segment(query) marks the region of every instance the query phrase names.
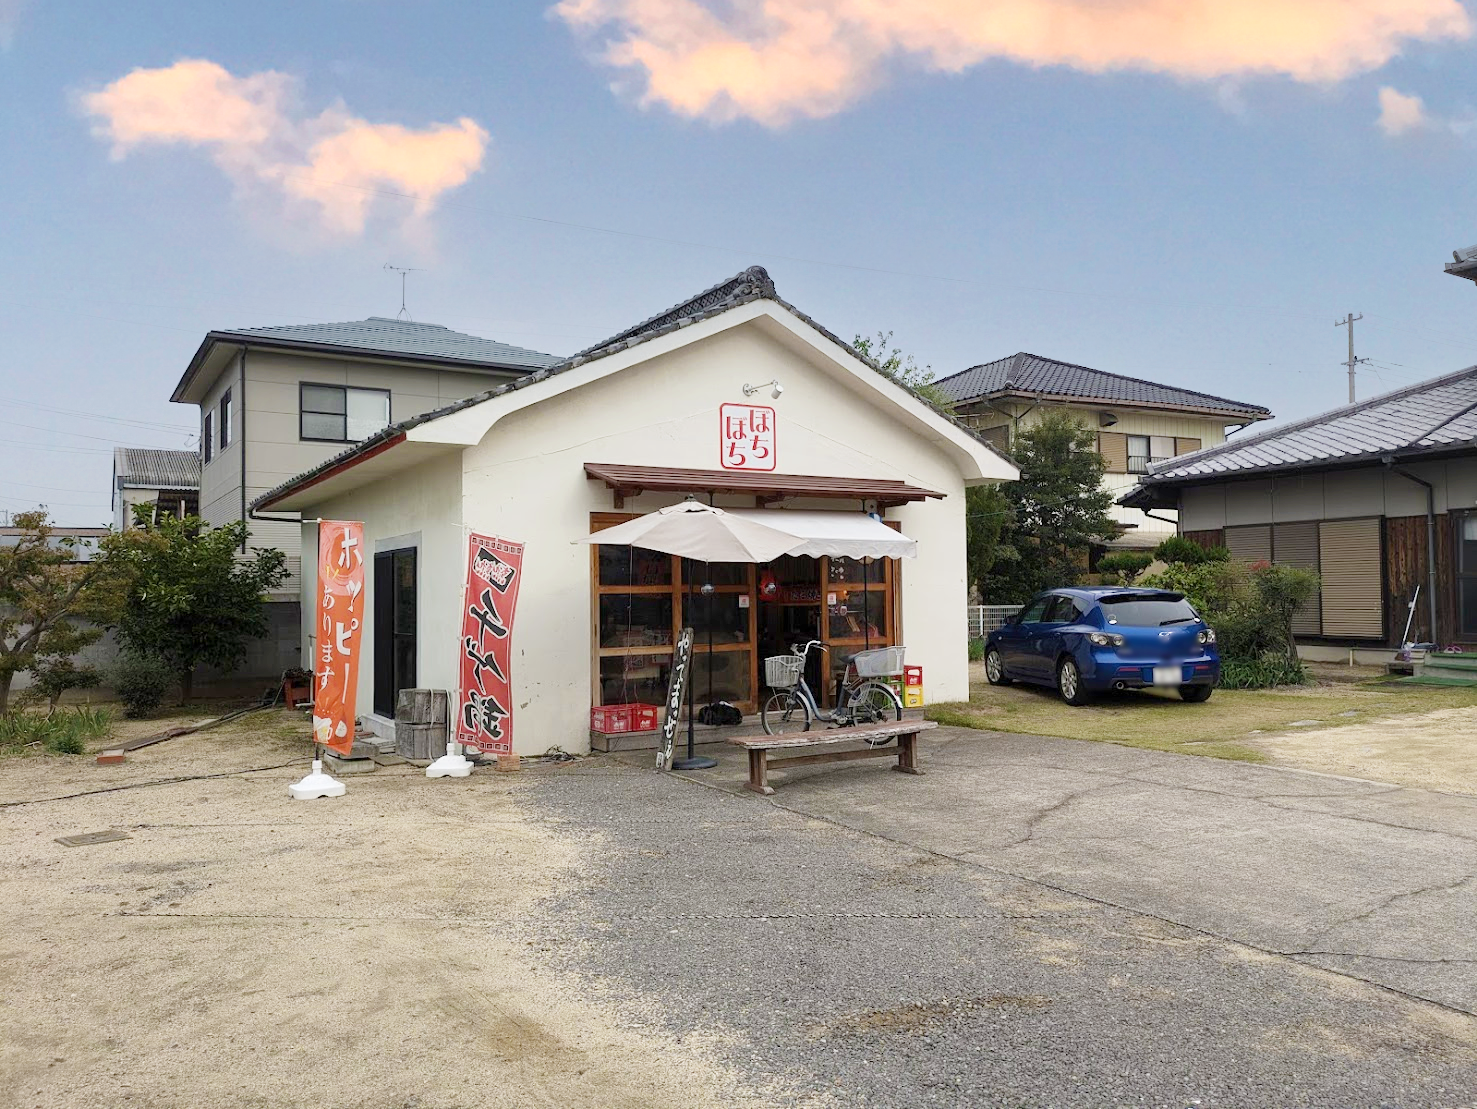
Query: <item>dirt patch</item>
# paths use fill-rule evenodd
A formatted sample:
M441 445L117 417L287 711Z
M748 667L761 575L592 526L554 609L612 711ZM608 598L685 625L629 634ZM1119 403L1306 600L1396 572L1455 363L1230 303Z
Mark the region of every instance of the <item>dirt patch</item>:
M1443 709L1422 714L1353 722L1336 727L1306 728L1281 734L1258 736L1248 740L1274 764L1431 789L1477 794L1477 707Z
M37 1105L461 1107L659 1107L769 1104L737 1081L692 1037L676 1046L623 1017L641 998L606 998L548 968L549 950L568 943L576 922L552 920L542 903L599 843L564 839L525 808L520 796L531 773L432 781L408 767L352 778L347 798L293 803L285 788L301 771L306 748L269 716L259 731L246 724L147 748L120 768L53 758L10 760L0 774L0 796L11 802L82 793L81 797L0 808L0 975L8 986L0 1013L0 1107ZM129 840L68 849L55 836L108 827L126 829ZM292 767L250 773L297 755Z

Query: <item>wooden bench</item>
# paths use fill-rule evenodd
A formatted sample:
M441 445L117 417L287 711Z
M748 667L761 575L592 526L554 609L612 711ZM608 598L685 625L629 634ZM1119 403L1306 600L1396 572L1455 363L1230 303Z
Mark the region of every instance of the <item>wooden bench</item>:
M937 723L920 720L905 720L881 724L863 725L827 730L819 728L799 733L734 737L726 742L748 750L749 776L747 788L763 795L773 794L774 790L768 783L768 770L787 769L794 766L897 756L896 771L915 775L924 773L918 766L917 740L920 733L937 727ZM897 739L896 745L870 746L857 750L846 750L770 759L769 751L824 746L859 741L872 741Z

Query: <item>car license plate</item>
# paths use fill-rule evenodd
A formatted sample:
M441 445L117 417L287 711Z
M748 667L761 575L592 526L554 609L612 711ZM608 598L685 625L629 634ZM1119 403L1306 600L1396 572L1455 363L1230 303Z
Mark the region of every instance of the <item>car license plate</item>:
M1176 665L1174 666L1157 666L1153 668L1153 681L1155 685L1179 685L1183 683L1183 666Z

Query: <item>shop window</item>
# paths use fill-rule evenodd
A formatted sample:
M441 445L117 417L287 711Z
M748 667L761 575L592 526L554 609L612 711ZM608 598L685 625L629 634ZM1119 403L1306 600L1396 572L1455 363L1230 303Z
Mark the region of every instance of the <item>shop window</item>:
M746 593L715 592L707 597L699 593L690 596L684 592L682 596L683 625L694 628L695 642L700 650L708 644L710 636L714 646L737 643L748 643L749 637L751 600Z
M672 556L640 548L620 546L599 546L598 582L599 586L670 586L672 582Z
M692 674L694 700L697 705L705 704L712 700L725 700L736 704L754 701L751 683L753 679L749 651L715 651L710 654L700 648L694 656Z
M603 648L622 648L648 646L671 646L673 639L672 615L673 609L671 594L602 593L599 598L599 646Z
M828 606L829 638L833 640L859 640L879 646L891 643L887 633L887 607L885 593L880 589L858 589L836 593L837 603Z
M702 584L707 583L717 586L747 586L751 567L748 563L705 563L700 561L683 559L683 582L700 588Z
M638 703L659 705L664 702L671 676L671 654L649 653L602 656L599 662L600 704L619 704Z

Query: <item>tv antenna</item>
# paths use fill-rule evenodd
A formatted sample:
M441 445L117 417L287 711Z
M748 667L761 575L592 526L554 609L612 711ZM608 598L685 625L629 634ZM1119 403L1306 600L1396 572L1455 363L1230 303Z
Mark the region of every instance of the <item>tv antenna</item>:
M396 266L388 262L383 265L384 270L395 272L399 274L401 278L402 303L396 318L414 322L406 305L406 283L409 272L421 272L420 268Z

